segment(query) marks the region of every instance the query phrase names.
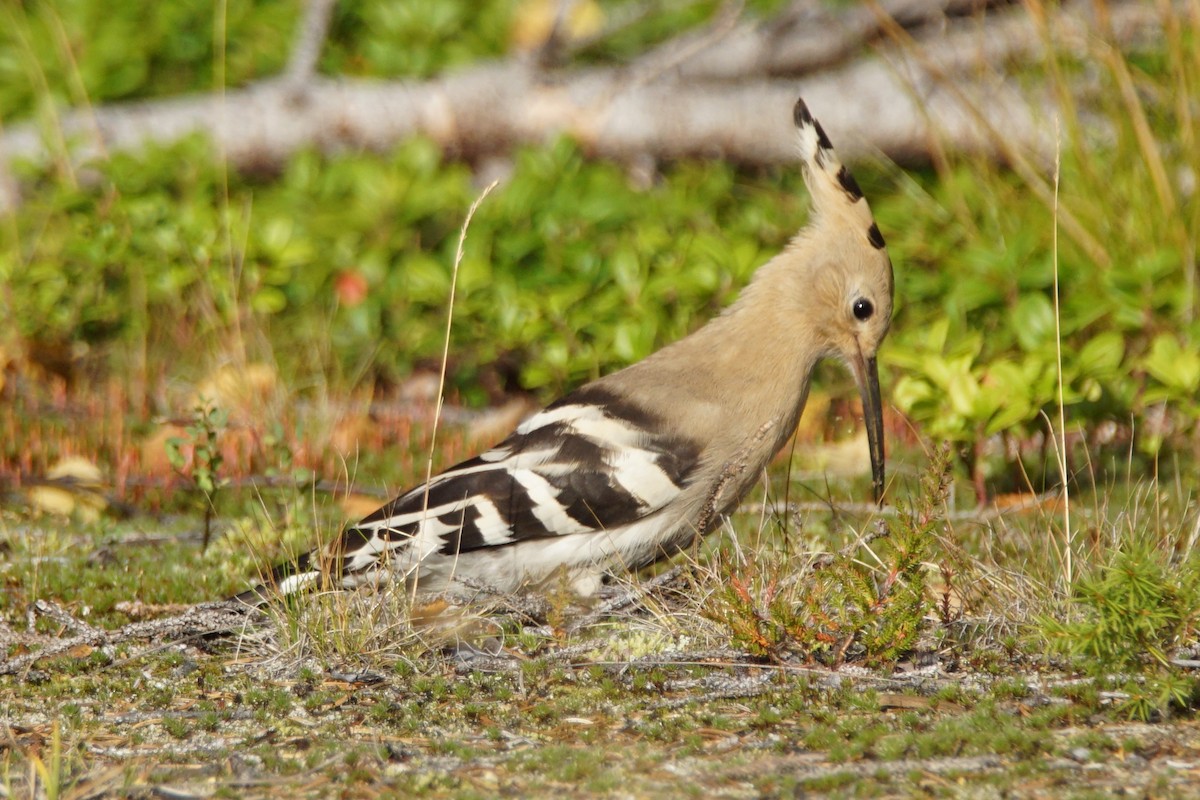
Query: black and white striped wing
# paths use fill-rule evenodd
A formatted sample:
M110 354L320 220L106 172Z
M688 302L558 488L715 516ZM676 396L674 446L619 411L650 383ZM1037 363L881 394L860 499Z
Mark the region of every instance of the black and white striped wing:
M499 445L438 475L427 485L409 491L345 531L337 548L338 573L347 576L371 570L385 557L402 559L394 564L402 570L415 567L432 556L458 556L473 551L562 536L613 531L645 519L672 502L687 485L698 463L700 447L688 439L664 436L652 417L596 388L585 388L534 415Z

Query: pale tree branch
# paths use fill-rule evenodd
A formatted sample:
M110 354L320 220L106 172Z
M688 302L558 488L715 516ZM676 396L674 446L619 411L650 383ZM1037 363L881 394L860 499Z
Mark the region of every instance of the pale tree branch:
M798 0L771 19L742 22L735 27L725 25L719 20L708 29L678 37L647 54L644 59L655 60L680 50L693 49L697 41L706 43L678 65L676 78L691 80L735 80L755 75L778 76L797 76L839 64L861 54L865 47L885 33L878 17L865 3L855 3L836 12L812 0ZM991 7L1008 4L994 0L883 0L882 11L903 28L912 29L982 12ZM726 28L720 37L714 38L713 31Z
M307 0L303 17L298 26L292 51L282 81L297 89L301 89L317 72L317 66L328 32L336 0Z
M731 57L719 69L713 53L741 34L716 28L651 54L636 64L547 71L521 57L492 62L425 81L379 81L323 78L311 74L319 44L292 58L295 74L311 73L303 93L286 81L272 80L215 96L195 96L108 106L61 114L58 141L73 142L69 161L79 164L201 133L237 168L274 168L298 150L314 147L329 152L355 147L384 151L411 135L426 135L450 152L473 159L504 152L515 146L569 133L590 153L619 159L717 157L750 164L790 163L795 156L790 108L800 93L839 143L839 153L849 161L880 155L903 161L926 160L938 140L960 150L995 156L1016 150L1048 152L1050 99L1030 99L1000 77L1000 68L1010 60L1041 58L1044 40L1027 14L1017 7L990 14L986 19L948 19L936 35L910 38L916 47L883 41L842 66L795 79L774 76L781 63L804 62L792 52L814 36L806 26L788 23L772 56L754 72ZM0 132L0 190L0 212L18 202L13 181L5 179L13 161L69 157L50 144L33 123L23 123ZM1048 23L1057 47L1085 52L1094 33L1086 3L1070 3L1056 9ZM1130 1L1112 7L1114 36L1134 40L1160 28L1155 8ZM974 6L974 0L906 1L945 14ZM738 75L736 81L687 77L704 62L708 74ZM882 10L913 19L905 3L894 0ZM308 19L325 19L319 14L327 0L313 0Z

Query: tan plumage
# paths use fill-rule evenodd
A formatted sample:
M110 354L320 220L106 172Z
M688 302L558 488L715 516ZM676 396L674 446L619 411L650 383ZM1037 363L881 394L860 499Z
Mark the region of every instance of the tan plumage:
M561 567L571 571L578 591L591 591L606 570L638 567L674 551L711 529L740 499L795 428L804 407L814 366L823 358L840 358L854 373L864 402L877 501L883 492L882 426L875 355L888 329L892 308L893 270L882 239L856 183L836 157L823 130L800 100L794 110L805 178L813 199L813 219L780 254L760 268L734 304L698 331L631 366L582 387L525 421L506 441L405 494L345 532L332 549L313 553L274 575L285 594L317 581L328 571L345 587L389 577L439 591L463 576L505 590L542 580ZM261 587L244 597L254 600L263 594Z
M806 402L812 370L821 358L838 358L849 365L862 387L877 351L890 326L894 273L889 259L869 207L801 100L796 107L806 181L814 202L812 220L781 253L759 269L733 305L701 329L632 366L594 382L619 394L638 398L643 407L662 416L666 426L707 443L695 481L679 500L677 511L682 521L695 520L722 472L745 462L734 485L721 495L718 514L728 511L754 482L795 429ZM873 303L876 312L865 323L854 318L852 304L861 297Z

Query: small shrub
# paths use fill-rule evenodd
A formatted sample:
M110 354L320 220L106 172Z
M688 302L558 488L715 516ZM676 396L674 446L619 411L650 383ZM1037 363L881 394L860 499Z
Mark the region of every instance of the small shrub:
M212 520L215 512L215 500L219 490L228 483L218 475L224 459L220 446L220 438L227 428L229 421L228 412L203 402L194 409L192 418L186 428L186 437L170 437L166 443L168 461L175 470L188 478L204 498L204 528L202 549L206 551L210 540Z
M1085 672L1096 677L1103 684L1117 686L1129 697L1120 704L1123 712L1133 718L1146 719L1167 713L1171 708L1192 706L1197 689L1197 681L1182 674L1171 662L1171 651L1194 639L1200 617L1200 559L1193 552L1176 562L1161 550L1137 540L1123 542L1107 564L1077 580L1072 599L1076 613L1066 620L1045 616L1041 621L1042 630L1052 650L1067 656Z
M914 646L923 618L933 605L926 591L925 569L932 531L940 523L948 489L951 466L948 447L939 450L924 479L916 504L900 512L892 525L879 520L876 531L854 547L815 564L811 572L797 572L787 553L754 554L717 563L722 587L704 613L728 628L735 642L753 653L778 661L792 655L819 659L836 666L852 655L872 665L894 661ZM864 557L868 543L878 562L871 568Z

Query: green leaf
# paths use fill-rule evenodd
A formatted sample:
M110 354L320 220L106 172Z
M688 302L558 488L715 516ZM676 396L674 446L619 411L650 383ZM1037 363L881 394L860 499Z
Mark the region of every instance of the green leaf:
M1109 377L1118 370L1125 353L1125 340L1121 333L1114 331L1105 331L1093 337L1084 344L1075 360L1076 366L1084 376Z
M972 417L975 413L981 390L977 379L966 369L950 373L946 388L952 410L965 417Z
M182 450L188 443L189 440L182 437L169 437L165 443L166 454L169 463L175 470L182 470L186 462Z
M279 313L288 306L287 298L283 291L277 287L267 286L257 290L251 298L251 306L256 313L268 315Z
M1184 349L1174 335L1164 333L1155 338L1148 353L1143 360L1143 366L1155 379L1170 389L1180 393L1187 398L1194 399L1194 395L1200 387L1200 354L1193 349Z
M991 435L1028 420L1034 413L1035 409L1032 402L1030 385L1023 370L1014 363L1007 361L998 361L989 366L982 381L985 395L991 400L985 434Z
M1013 313L1011 322L1016 338L1022 349L1028 352L1036 350L1046 343L1055 341L1055 318L1053 306L1045 294L1038 293L1022 295Z
M934 398L937 394L933 386L927 381L915 376L903 375L893 388L891 394L891 401L904 413L911 416L920 405Z

